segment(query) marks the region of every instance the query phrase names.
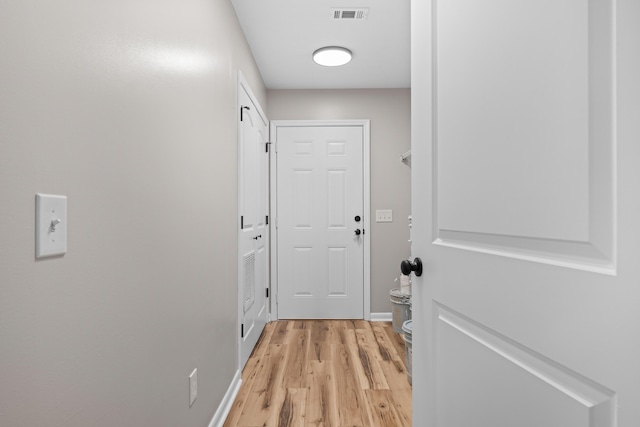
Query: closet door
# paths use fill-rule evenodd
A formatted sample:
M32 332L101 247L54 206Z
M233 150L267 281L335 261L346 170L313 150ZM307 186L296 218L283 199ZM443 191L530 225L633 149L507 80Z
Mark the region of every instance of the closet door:
M239 266L240 332L241 342L240 349L241 367L243 367L256 344L268 320L269 313L268 282L268 254L269 230L267 225L269 176L268 165L268 154L266 149L268 138L268 122L252 94L245 80L240 76L239 93L239 208L240 215L239 248Z

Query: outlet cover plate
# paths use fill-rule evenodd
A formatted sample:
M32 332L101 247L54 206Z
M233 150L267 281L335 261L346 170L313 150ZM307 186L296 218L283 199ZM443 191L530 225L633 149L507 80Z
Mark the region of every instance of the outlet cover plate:
M67 196L41 194L37 193L36 198L36 258L40 258L63 255L67 252Z
M189 391L190 401L189 406L191 407L197 398L197 368L193 370L193 371L189 376Z

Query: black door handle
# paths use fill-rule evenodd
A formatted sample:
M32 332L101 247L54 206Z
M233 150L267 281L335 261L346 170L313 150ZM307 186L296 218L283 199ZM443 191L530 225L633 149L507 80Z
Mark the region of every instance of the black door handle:
M260 235L258 235L254 237L251 239L257 240L263 236Z
M361 230L360 229L356 229L355 231L355 235L359 235L361 234Z
M401 261L401 272L406 275L410 275L413 270L416 276L421 276L423 269L422 263L420 258L416 257L414 261L406 260Z

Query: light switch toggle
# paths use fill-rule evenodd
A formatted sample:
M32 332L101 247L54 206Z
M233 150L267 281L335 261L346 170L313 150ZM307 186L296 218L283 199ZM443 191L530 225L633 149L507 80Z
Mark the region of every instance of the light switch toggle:
M50 228L50 232L55 232L56 230L56 226L61 223L61 220L59 219L53 219L51 222Z

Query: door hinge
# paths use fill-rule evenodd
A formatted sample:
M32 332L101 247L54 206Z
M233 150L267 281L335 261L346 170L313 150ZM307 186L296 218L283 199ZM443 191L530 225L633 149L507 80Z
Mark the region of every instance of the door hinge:
M244 324L241 324L241 338L244 338Z
M241 106L240 111L240 120L243 121L243 112L246 108L246 110L250 110L250 107L248 106Z
M268 225L269 223L269 217L270 216L266 215L265 220L265 225Z
M244 227L244 220L243 216L241 216L240 223L240 229L242 230Z
M269 288L266 288L266 298L269 298Z

